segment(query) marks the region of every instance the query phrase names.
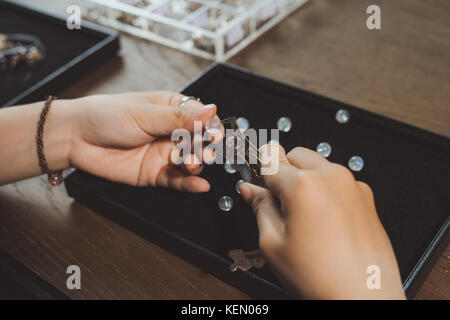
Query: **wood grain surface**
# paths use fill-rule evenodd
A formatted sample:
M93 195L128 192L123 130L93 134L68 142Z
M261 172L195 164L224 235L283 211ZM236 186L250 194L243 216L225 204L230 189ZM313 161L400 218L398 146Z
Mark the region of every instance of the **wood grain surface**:
M450 136L450 3L446 0L389 0L384 1L348 0L312 0L229 62L259 73L350 104L403 121L446 136ZM51 188L43 176L27 180L0 187L0 249L14 257L31 270L73 299L248 299L247 295L88 209L76 203L66 195L64 187ZM121 55L108 61L71 85L60 96L67 99L93 94L162 89L177 90L208 66L210 62L130 36L121 35ZM417 299L450 299L450 246L448 246L416 296ZM382 30L371 31L366 28L366 7L374 3L380 4L382 12ZM73 264L80 265L82 272L82 290L68 290L66 286L66 267ZM86 1L28 0L24 2L62 13L68 4L77 3L85 5Z

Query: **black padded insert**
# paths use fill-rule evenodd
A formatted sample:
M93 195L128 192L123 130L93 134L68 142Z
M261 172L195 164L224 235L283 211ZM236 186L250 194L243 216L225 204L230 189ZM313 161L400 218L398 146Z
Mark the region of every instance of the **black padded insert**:
M331 143L332 151L329 160L346 165L351 156L358 155L364 159L365 165L362 171L355 173L356 179L367 182L373 189L380 218L392 242L399 264L403 280L411 276L415 280L413 269L439 232L448 225L450 209L450 146L449 139L316 95L222 65L218 65L187 87L183 93L199 97L205 103L217 103L220 117L241 116L248 118L252 128L276 128L277 118L288 116L294 122L290 133L280 133L281 144L288 150L299 145L314 149L321 141ZM81 202L108 216L114 207L126 213L117 221L128 226L131 220L141 225L155 226L172 236L179 237L187 241L191 247L207 255L213 254L222 264L219 275L231 281L234 275L226 271L230 260L226 253L232 249L252 250L258 248L258 233L254 215L235 190L235 184L240 178L238 174L230 175L224 171L223 166L215 165L209 167L201 174L213 184L210 193L199 195L185 194L164 189L146 188L135 188L106 181L81 172L74 173L66 182L69 193ZM221 212L216 203L222 195L230 195L234 201L234 208L228 213ZM278 285L279 283L267 266L251 273ZM341 108L349 110L352 119L346 124L339 124L335 119L336 111ZM160 245L176 252L173 244L166 245L163 240ZM193 263L202 266L197 258L186 258ZM112 206L102 209L105 201Z

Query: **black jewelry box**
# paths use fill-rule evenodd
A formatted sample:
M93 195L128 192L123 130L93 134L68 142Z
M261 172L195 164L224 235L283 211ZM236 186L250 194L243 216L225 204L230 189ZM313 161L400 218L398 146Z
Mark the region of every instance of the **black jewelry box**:
M356 179L369 183L374 192L378 213L394 247L407 294L410 298L419 287L434 261L448 242L450 203L450 139L296 88L223 64L218 64L209 69L184 89L183 94L199 97L204 103L217 103L220 117L239 116L247 117L252 128L276 128L278 117L287 116L294 122L291 131L287 133L280 133L280 141L287 151L299 145L314 149L321 142L329 142L333 150L328 160L346 165L351 156L358 155L364 159L365 165L361 172L354 172ZM232 249L254 250L258 248L258 233L255 218L249 206L243 202L235 190L235 184L240 178L237 173L233 175L226 173L221 165L207 166L202 175L212 183L212 190L206 194L194 195L158 188L137 188L111 182L77 170L66 179L67 192L78 201L168 250L257 298L285 298L289 296L268 266L248 271L229 272L231 261L227 254ZM222 195L232 196L235 206L226 214L218 208L217 202ZM336 121L335 113L342 108L348 110L351 117L349 123L341 124Z
M50 13L17 2L2 0L0 4L0 33L22 33L32 35L40 39L45 47L45 58L36 67L16 70L0 71L0 106L8 106L42 100L49 94L55 94L74 80L79 78L86 72L92 69L106 59L116 54L119 48L119 43L117 34L95 25L82 21L81 29L69 30L66 25L66 18L61 16Z

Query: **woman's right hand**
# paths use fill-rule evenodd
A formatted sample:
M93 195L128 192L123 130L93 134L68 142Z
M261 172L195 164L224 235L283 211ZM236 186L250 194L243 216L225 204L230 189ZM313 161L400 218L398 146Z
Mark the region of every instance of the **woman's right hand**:
M268 189L245 183L241 184L240 189L241 195L252 207L257 216L258 226L260 234L260 247L267 259L286 286L294 291L301 297L311 299L405 299L395 255L390 242L377 214L370 186L355 180L353 175L346 167L330 162L314 151L299 147L294 149L286 155L282 147L276 144L263 146L272 150L262 150L261 154L268 152L279 152L279 168L276 174L264 176ZM370 290L367 285L368 278L372 275L367 273L368 266L378 266L380 271L381 288Z

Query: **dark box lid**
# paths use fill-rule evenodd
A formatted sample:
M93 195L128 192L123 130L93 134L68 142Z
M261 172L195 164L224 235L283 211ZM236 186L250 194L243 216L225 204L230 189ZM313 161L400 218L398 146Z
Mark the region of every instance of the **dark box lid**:
M411 296L420 284L440 250L447 241L450 209L450 139L299 89L226 65L218 64L208 70L184 89L183 93L201 98L204 103L217 103L220 117L241 116L248 118L252 128L276 128L277 118L288 116L294 122L290 133L280 133L281 144L288 150L299 145L315 149L318 143L325 141L331 144L333 150L328 160L346 165L350 157L359 154L366 162L362 171L354 173L357 179L368 183L374 191L378 213L394 247L407 294ZM245 272L230 272L228 268L231 262L227 254L232 249L252 250L258 248L258 233L255 218L248 205L243 202L235 190L235 184L240 178L238 174L230 175L224 171L223 166L215 165L206 168L202 174L212 183L212 190L206 194L198 195L185 194L160 188L137 188L115 183L78 171L66 178L67 193L78 201L132 230L257 298L286 298L286 293L270 269L266 267ZM228 214L218 210L217 201L222 195L230 195L234 201L234 207ZM348 109L351 116L349 123L343 125L336 122L335 115L340 108Z

